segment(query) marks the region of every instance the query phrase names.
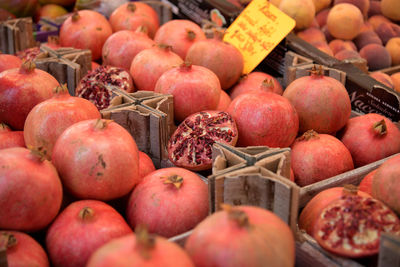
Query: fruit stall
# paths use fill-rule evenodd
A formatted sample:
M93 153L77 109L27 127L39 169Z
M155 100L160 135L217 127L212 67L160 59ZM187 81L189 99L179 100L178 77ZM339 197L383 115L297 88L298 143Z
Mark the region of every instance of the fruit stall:
M0 267L23 266L249 266L322 266L387 267L400 266L400 106L400 0L114 0L6 0L0 2Z

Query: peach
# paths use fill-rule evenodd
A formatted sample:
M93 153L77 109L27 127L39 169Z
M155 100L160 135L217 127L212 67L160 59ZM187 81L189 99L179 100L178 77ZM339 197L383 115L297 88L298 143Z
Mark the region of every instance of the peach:
M316 42L318 43L313 43L313 44L316 48L329 55L333 57L334 54L333 53L329 46L326 42Z
M400 31L399 26L393 23L389 23L383 22L377 27L375 31L382 41L382 42L384 45L391 39L395 37L400 37Z
M355 6L351 4L345 3L341 3L343 4L338 4L332 7L332 8L328 15L327 22L327 26L329 31L331 35L339 39L350 40L358 35L364 22L363 17L360 10Z
M340 51L343 50L347 49L348 50L352 50L357 51L357 49L355 45L352 41L346 41L339 39L335 39L330 42L329 41L329 46L331 49L334 55Z
M312 44L318 42L326 42L326 39L324 34L320 29L316 28L308 28L304 30L297 33L297 36L307 42Z
M53 19L63 15L67 14L68 12L65 8L59 5L53 4L47 4L37 9L37 11L35 15L36 16L36 20L39 21L41 17L46 17L53 18Z
M359 8L364 17L367 17L368 12L370 5L370 1L368 0L335 0L334 2L334 6L335 5L343 3L346 3L351 4Z
M321 11L316 14L315 19L316 19L318 23L321 28L326 25L327 18L330 10L330 8L326 8L328 9L325 9Z
M394 89L394 85L392 80L390 76L388 74L378 71L377 71L369 74L369 76L380 82L393 89Z
M394 90L398 91L399 93L400 91L400 72L395 72L397 73L394 73L390 76L394 85Z
M372 16L368 19L369 25L370 23L375 31L376 29L381 23L385 22L390 23L391 21L382 15L373 15L375 16Z
M365 46L359 52L361 57L367 60L368 66L370 70L377 70L390 67L391 65L391 57L388 51L384 46L377 44L369 44Z
M329 42L335 39L330 33L326 24L325 26L321 28L321 30L324 34L327 41L328 42Z
M330 6L332 1L333 0L313 0L313 1L315 8L316 12L318 12Z
M352 50L345 49L340 51L335 54L335 58L339 60L345 60L357 58L361 58L361 57L357 51L353 50Z
M366 45L371 44L373 43L382 45L382 42L378 35L373 31L371 30L369 31L365 31L360 33L354 40L355 45L356 45L359 50L363 48Z
M386 44L386 48L389 52L391 56L392 60L392 64L393 66L398 65L400 65L400 37L394 37L396 38L391 38Z
M370 3L370 7L368 13L368 17L370 17L376 15L382 15L381 8L381 1L379 1L371 0Z
M279 7L280 4L282 0L270 0L269 2L277 7Z
M279 9L295 20L296 24L295 29L300 30L307 28L311 25L314 19L315 15L315 8L313 0L282 0L279 6Z
M360 33L366 31L374 31L373 27L372 26L368 21L364 21L363 25L360 31Z
M383 15L395 21L400 21L400 1L398 0L381 0L381 10Z

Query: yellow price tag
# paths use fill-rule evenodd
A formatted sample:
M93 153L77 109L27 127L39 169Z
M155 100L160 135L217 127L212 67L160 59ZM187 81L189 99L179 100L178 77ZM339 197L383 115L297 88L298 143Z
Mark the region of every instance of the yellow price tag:
M241 51L244 59L244 66L243 73L246 74L251 72L294 28L296 23L293 19L281 11L275 6L271 4L266 0L252 0L250 4L246 7L226 31L224 38L225 41L233 45Z

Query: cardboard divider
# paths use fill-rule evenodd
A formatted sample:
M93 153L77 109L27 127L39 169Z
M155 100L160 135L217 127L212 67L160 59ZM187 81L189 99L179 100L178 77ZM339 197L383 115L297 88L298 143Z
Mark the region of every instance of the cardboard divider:
M24 18L12 19L0 22L0 52L7 54L15 54L20 51L24 50L28 48L34 47L36 43L33 37L33 23L31 17Z

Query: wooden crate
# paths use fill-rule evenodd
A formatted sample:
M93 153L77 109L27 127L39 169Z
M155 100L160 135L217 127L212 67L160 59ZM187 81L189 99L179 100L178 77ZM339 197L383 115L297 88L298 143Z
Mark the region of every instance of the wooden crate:
M25 18L12 19L0 22L0 52L7 54L15 54L20 51L33 47L36 45L33 35L33 31L32 18L29 17Z

